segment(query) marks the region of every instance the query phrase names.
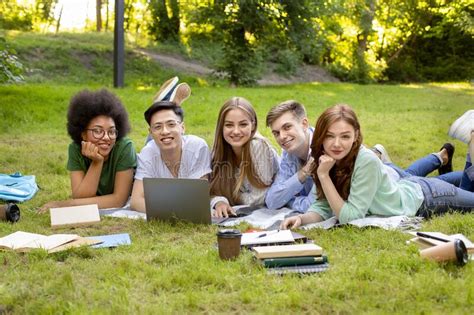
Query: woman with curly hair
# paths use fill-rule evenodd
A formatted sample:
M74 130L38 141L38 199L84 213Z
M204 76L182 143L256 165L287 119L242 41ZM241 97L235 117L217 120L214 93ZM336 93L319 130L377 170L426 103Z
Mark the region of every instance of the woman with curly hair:
M413 176L401 179L397 181L390 177L381 161L373 152L362 145L362 134L356 114L349 105L341 104L329 108L322 113L317 122L311 145L311 154L315 162L312 172L312 176L316 186L317 195L316 200L305 214L291 217L284 220L280 228L295 228L305 224L322 221L334 216L343 224L353 220L363 218L368 215L395 216L399 215L428 217L445 213L449 211L470 212L474 207L474 193L459 188L439 179Z
M69 146L67 168L70 172L72 199L63 201L52 201L43 206L39 211L44 211L51 207L69 206L91 204L97 204L99 208L106 208L121 207L125 204L129 197L132 185L134 169L136 165L136 153L132 141L124 136L131 130L127 112L118 97L105 89L94 92L85 89L78 93L71 99L67 115L67 130L73 141Z
M233 97L225 102L219 113L215 134L215 138L212 153L212 162L211 195L215 196L211 199L211 208L215 217L225 217L236 214L231 206L237 205L264 206L266 192L272 183L278 169L279 159L277 153L267 140L257 132L257 116L250 102L242 97Z

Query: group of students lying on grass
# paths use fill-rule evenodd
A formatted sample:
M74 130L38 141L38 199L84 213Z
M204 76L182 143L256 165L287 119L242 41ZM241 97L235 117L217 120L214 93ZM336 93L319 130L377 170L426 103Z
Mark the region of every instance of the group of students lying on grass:
M127 112L119 99L105 88L94 93L85 89L74 96L69 104L67 130L73 141L69 147L67 168L70 172L72 196L70 200L49 202L39 210L44 211L48 208L96 203L99 208L122 208L131 195L130 205L133 210L145 212L143 177L207 179L210 183L212 215L218 217L235 215L232 206L243 204L274 209L289 207L299 213L282 221L281 228L295 228L301 225L321 221L333 216L343 223L373 214L387 216L400 215L429 217L434 214L441 214L450 210L469 212L474 208L473 169L470 158L474 153L474 141L470 141L466 166L463 172L452 172L451 162L454 151L453 145L445 144L438 153L431 154L415 162L405 171L392 164L382 145L370 150L364 146L362 133L356 114L348 105L340 104L328 108L320 115L314 128L309 125L304 105L292 100L275 105L267 114L266 124L283 150L281 159L268 140L259 133L256 113L249 101L241 97L232 97L223 104L218 115L213 146L211 152L204 140L196 136L185 134L184 113L181 103L190 95L190 87L176 77L166 81L143 116L150 127L148 141L137 157L133 144L126 136L130 129ZM436 169L444 173L437 178L424 176Z

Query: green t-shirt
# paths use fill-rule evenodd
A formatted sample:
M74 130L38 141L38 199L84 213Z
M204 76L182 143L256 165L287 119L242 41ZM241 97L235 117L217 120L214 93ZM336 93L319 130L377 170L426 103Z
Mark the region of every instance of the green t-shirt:
M115 176L117 172L126 170L136 168L136 152L133 144L131 140L127 138L122 138L116 142L110 154L108 159L104 162L97 191L98 196L110 194L114 191ZM86 173L92 161L91 159L84 157L81 153L81 146L75 143L70 143L68 150L68 156L67 169L70 171L82 171Z

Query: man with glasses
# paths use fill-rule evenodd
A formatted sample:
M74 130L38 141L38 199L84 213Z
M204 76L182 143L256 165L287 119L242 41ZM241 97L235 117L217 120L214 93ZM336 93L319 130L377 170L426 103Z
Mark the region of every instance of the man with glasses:
M183 120L184 116L183 109L174 102L166 101L157 101L143 114L149 126L149 132L153 140L147 143L138 156L138 165L132 192L131 203L131 208L138 211L145 212L145 206L143 182L143 178L206 178L211 171L210 164L210 151L205 141L197 136L189 135L184 135L185 128Z

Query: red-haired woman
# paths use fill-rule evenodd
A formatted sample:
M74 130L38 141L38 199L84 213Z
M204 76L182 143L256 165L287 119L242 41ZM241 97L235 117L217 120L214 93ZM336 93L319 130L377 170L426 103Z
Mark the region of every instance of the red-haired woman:
M324 111L317 121L311 147L315 164L312 175L316 185L317 195L317 201L309 208L308 213L288 218L281 223L282 228L295 228L301 225L325 220L332 216L336 216L340 222L344 223L370 215L394 216L400 215L429 217L434 214L441 214L447 212L451 209L462 212L470 212L474 207L474 193L460 189L439 179L416 177L410 177L396 181L390 178L379 158L370 150L362 146L362 134L356 114L348 105L336 105Z

